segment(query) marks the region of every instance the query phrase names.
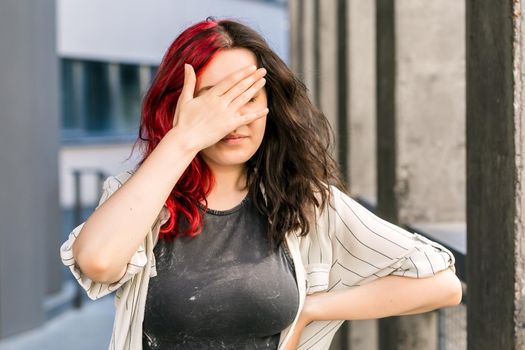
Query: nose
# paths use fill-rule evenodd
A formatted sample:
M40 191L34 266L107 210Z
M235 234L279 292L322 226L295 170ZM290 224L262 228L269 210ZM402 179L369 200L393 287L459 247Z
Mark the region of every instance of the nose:
M248 103L239 108L239 111L238 111L240 115L243 115L254 112L256 111L256 107L251 104L252 103Z

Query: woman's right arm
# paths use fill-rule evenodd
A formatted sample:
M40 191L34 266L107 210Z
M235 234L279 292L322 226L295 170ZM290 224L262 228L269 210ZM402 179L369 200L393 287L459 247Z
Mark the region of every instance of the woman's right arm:
M127 264L139 245L143 242L145 235L151 227L171 191L185 170L197 153L196 149L189 147L190 143L186 140L184 135L175 128L167 133L150 155L131 177L99 207L93 213L86 221L72 248L75 259L81 271L93 281L110 283L118 280L124 274Z
M191 66L186 66L184 85L176 107L172 128L163 138L148 157L129 179L98 207L86 221L72 245L72 251L75 262L84 275L95 282L110 283L117 281L125 274L128 263L143 241L161 210L167 198L187 167L199 151L216 143L234 129L264 116L268 110L239 115L238 109L250 100L265 84L265 70L246 67L230 75L198 97L194 97L196 77Z

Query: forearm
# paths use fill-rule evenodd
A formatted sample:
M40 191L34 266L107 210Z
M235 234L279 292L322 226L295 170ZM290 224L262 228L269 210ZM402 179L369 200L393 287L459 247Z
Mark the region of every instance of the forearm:
M390 275L373 281L367 284L343 290L332 291L327 293L316 293L308 296L304 311L305 317L311 320L349 320L374 319L399 315L404 315L427 312L439 308L458 304L461 298L461 285L451 268L437 273L433 277L417 279Z
M81 270L93 279L116 279L143 240L159 213L169 194L189 164L197 153L183 145L184 139L174 132L166 135L150 155L131 177L98 208L93 213L87 220L73 246L73 252Z

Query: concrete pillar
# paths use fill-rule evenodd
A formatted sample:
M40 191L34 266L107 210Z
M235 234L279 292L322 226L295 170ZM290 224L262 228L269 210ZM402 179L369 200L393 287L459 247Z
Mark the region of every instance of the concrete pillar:
M300 76L300 54L299 56L301 42L300 41L300 32L299 32L301 16L302 13L301 8L303 1L301 0L288 0L288 18L289 48L289 62L290 68L295 74Z
M59 143L58 73L55 39L55 2L51 0L34 1L28 0L8 0L0 2L0 100L0 150L0 283L0 339L42 324L44 320L43 300L45 295L59 290L63 279L62 268L59 258L59 244L62 238L62 233L58 194L58 169L57 158Z
M371 199L375 204L376 188L376 122L375 118L376 112L376 73L375 56L376 36L375 1L350 0L347 7L348 27L348 37L347 42L349 54L348 61L349 72L347 76L349 86L347 94L348 108L348 148L347 157L349 181L353 192Z
M317 86L316 85L316 67L317 67L315 50L316 48L315 44L316 26L317 23L316 18L317 13L315 12L317 0L302 0L302 24L299 29L302 33L302 43L301 48L302 64L301 79L306 85L309 91L309 98L316 104L318 104L318 96L316 90Z
M525 203L524 186L525 182L524 173L525 154L523 76L525 69L523 39L523 1L509 1L501 3L468 0L466 4L467 58L467 222L468 233L467 250L468 309L467 313L468 349L503 349L516 350L525 348L525 244L524 213Z
M396 224L459 221L464 219L464 188L465 184L464 167L465 98L464 63L464 4L455 0L421 2L416 0L377 0L377 72L378 76L377 129L378 215ZM437 311L418 315L381 319L379 323L380 349L438 349L438 326Z
M291 0L289 4L290 18L290 28L291 64L294 71L305 84L308 90L310 98L315 105L321 109L328 119L334 131L337 143L333 155L341 164L343 173L346 174L346 145L346 133L338 130L346 130L346 118L340 118L340 109L346 116L346 95L345 80L346 70L341 69L346 63L346 48L339 40L345 36L344 29L347 24L342 21L347 20L345 16L338 16L338 9L345 7L346 0Z
M317 68L314 74L316 81L316 94L318 101L318 105L329 121L336 134L338 125L337 118L338 114L337 105L338 98L337 94L338 72L337 58L338 50L343 48L338 47L337 34L337 10L338 0L322 0L322 7L319 0L315 0L317 5L318 26L315 37L319 40L314 45L316 48L316 64Z

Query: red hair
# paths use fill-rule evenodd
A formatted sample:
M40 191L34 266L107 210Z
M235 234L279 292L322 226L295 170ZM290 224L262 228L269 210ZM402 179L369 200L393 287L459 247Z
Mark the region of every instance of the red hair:
M143 102L139 134L139 139L145 142L143 155L137 167L141 165L152 152L164 136L173 126L173 118L184 80L184 63L191 64L198 75L219 49L228 45L227 41L217 28L217 22L209 18L191 26L182 32L169 47L162 60L156 74ZM172 238L181 234L198 235L202 230L202 216L196 203L202 200L207 204L206 197L210 192L214 182L214 178L210 169L198 154L184 172L167 199L166 204L170 214L170 218L160 229L159 238L165 237ZM182 228L182 219L188 223Z

